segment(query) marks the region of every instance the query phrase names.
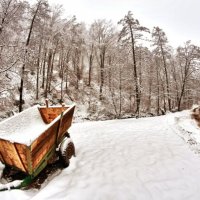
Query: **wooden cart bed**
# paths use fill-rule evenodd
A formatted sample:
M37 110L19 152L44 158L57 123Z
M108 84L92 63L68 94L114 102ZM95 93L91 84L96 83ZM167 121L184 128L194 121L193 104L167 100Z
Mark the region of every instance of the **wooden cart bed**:
M30 175L36 176L43 168L46 164L48 159L55 153L55 149L62 140L64 135L68 129L71 125L75 106L74 104L69 106L48 107L35 106L28 109L0 123L0 161L5 164L15 167L24 172Z

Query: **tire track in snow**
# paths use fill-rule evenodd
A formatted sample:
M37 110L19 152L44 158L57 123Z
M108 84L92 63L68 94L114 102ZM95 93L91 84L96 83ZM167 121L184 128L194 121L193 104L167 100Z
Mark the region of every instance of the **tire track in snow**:
M61 174L50 182L31 199L36 200L41 199L76 200L131 200L135 199L144 200L167 200L171 199L178 200L199 200L200 196L199 192L200 188L200 159L188 148L180 137L172 131L167 123L167 116L160 117L137 119L118 120L99 122L78 123L73 125L70 131L73 140L77 149L77 157L73 159L69 168L63 170Z

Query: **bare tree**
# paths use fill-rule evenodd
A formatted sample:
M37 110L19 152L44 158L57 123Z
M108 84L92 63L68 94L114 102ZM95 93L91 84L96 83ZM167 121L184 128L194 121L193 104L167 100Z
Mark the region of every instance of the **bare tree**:
M180 92L178 98L178 105L177 103L178 111L182 110L181 109L181 104L183 97L185 93L185 89L187 84L188 84L189 79L193 72L196 72L197 68L197 60L199 57L199 51L198 47L190 43L192 42L188 41L187 41L185 45L185 47L179 47L177 50L177 57L179 65L179 72L181 76L180 79Z
M100 67L100 81L99 96L99 100L102 100L103 98L103 90L105 79L105 70L106 54L109 47L112 43L114 34L114 29L110 22L108 22L105 20L96 20L91 26L91 33L95 46L96 51L96 55L97 61Z
M20 19L22 14L23 14L26 4L24 2L16 0L1 0L0 5L0 39L4 30L7 34L7 31L5 29L9 26L13 25L17 26L18 24L19 19Z
M133 73L135 85L136 104L136 108L135 112L138 117L140 113L140 100L141 102L140 93L140 89L138 73L137 69L136 52L136 44L137 40L141 38L142 34L140 33L144 32L148 32L149 30L145 27L141 26L138 20L134 18L133 19L133 14L129 11L127 15L121 20L118 23L122 25L123 26L121 31L119 35L119 40L124 40L125 43L127 43L131 42L132 57L133 63Z
M28 49L31 37L31 36L33 29L35 20L40 8L41 8L42 4L43 4L47 3L43 0L39 0L36 5L35 12L34 10L33 15L32 17L30 26L28 34L25 45L25 49L23 65L22 64L21 80L19 91L20 92L19 103L19 112L23 111L22 110L23 100L23 94L24 82L24 78L26 65L26 61L28 54Z
M156 54L161 56L163 63L164 71L165 75L166 87L168 103L168 109L171 110L171 100L170 93L169 82L169 78L167 66L167 62L166 59L168 51L167 46L167 38L163 30L158 27L154 27L152 34L152 36L154 39L154 46L156 46L155 53L156 51Z

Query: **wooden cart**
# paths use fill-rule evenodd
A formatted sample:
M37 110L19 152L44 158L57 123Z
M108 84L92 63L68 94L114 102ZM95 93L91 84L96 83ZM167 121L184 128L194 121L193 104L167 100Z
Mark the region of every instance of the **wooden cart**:
M28 109L0 123L0 161L6 165L11 166L27 174L27 177L22 181L18 187L22 187L28 184L45 168L48 162L59 148L61 150L61 154L65 164L68 165L71 157L73 154L75 157L75 151L73 143L69 136L67 131L71 125L75 106L74 104L69 106L59 106L49 107L35 106Z

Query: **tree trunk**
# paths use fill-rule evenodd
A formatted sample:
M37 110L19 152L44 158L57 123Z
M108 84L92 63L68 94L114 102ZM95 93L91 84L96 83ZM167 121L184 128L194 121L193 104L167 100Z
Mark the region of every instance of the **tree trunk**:
M23 96L24 78L26 63L26 59L28 51L28 47L29 45L32 32L35 19L37 15L40 5L42 2L42 0L40 0L38 3L36 10L31 21L31 23L28 35L26 42L25 48L26 47L24 58L24 62L22 68L21 80L20 87L19 92L20 90L19 101L19 112L20 112L24 109L22 108L23 102Z
M93 49L94 45L92 43L92 48L89 58L89 67L88 80L88 86L91 86L91 75L92 71L93 59Z
M20 112L24 109L22 108L23 102L23 88L24 80L25 66L25 62L22 67L21 80L19 91L20 92L19 105L19 112Z
M67 94L68 91L68 77L69 69L68 65L70 58L70 48L67 52L66 60L66 64L65 75L65 80L66 84L65 85L65 90Z
M119 118L121 118L122 106L122 69L120 64L119 75Z
M136 117L139 117L140 113L140 99L139 88L139 84L137 72L136 58L135 51L135 43L134 39L133 32L131 25L131 23L129 26L131 34L132 51L133 66L134 74L135 87L136 103L136 109L135 111Z
M181 111L181 103L185 90L186 82L188 74L190 63L189 61L189 64L186 58L185 70L184 77L181 89L181 93L179 98L178 101L178 111Z
M48 92L50 92L51 88L51 84L53 75L54 63L55 56L57 47L56 45L56 48L53 53L50 67L49 75L49 79L48 84L49 82L48 87Z
M156 72L157 86L157 115L159 115L160 107L160 87L159 76L158 63L156 65Z
M42 86L41 86L44 90L45 82L45 78L46 64L46 58L47 50L45 49L44 57L42 69Z
M186 81L186 77L185 75L181 89L181 93L178 99L178 111L181 111L181 103L185 90Z
M118 115L117 108L115 101L115 97L114 99L115 96L112 85L112 83L111 78L112 80L111 75L111 67L109 66L108 78L110 79L108 79L109 85L109 89L111 96L112 102L114 109L115 113L115 117L119 116ZM109 60L109 64L110 66L110 62Z
M45 97L46 99L48 94L49 90L48 92L49 81L50 71L52 59L52 51L50 48L48 55L48 64L47 69L46 84L45 93Z
M175 106L174 107L178 106L176 107L178 107L179 95L178 83L176 75L177 74L176 69L176 67L174 63L172 64L173 70L173 75L172 73L173 77L173 78L175 82L176 95L175 102Z
M37 70L36 85L36 100L40 99L39 98L39 78L40 64L40 58L41 48L41 44L40 42L38 55L37 64Z
M169 84L169 80L168 76L167 67L165 56L163 48L160 37L160 34L159 36L159 42L162 56L164 68L166 81L167 96L168 102L168 107L170 112L171 110L171 102L170 95Z
M60 102L63 102L63 89L64 75L64 55L63 48L61 54L59 58L60 62L60 69L61 83L61 97Z
M105 56L106 50L105 52L105 48L104 46L100 54L100 91L99 100L101 101L103 98L103 93L104 79L104 70L105 60Z

